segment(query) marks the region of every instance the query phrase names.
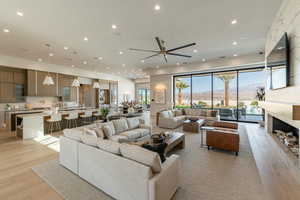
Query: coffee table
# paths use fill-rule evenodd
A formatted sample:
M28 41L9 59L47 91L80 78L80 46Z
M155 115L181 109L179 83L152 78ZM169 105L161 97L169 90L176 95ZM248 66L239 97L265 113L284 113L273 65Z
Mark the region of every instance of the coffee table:
M181 149L185 148L185 137L184 133L178 132L171 132L172 136L170 138L166 139L165 143L168 145L165 150L165 154L166 154L175 148L177 148L177 147ZM128 144L131 144L141 146L144 144L152 144L152 142L151 138L148 139L136 142L132 142Z
M188 132L195 133L199 133L200 131L200 127L204 125L205 124L205 120L201 119L200 119L196 121L189 120L185 120L183 123L183 131Z

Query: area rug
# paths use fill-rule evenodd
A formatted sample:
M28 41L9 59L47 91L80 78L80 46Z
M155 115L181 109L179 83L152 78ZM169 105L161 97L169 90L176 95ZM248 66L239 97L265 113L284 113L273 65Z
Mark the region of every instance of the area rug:
M180 155L182 166L180 173L180 187L174 196L172 200L258 200L265 199L263 189L252 153L245 127L240 126L240 152L238 157L232 153L218 150L208 150L205 148L200 148L200 134L185 133L186 137L186 142L185 149L181 150L175 150L173 153ZM33 169L38 175L65 199L74 200L79 200L83 199L88 200L107 200L113 199L100 190L91 185L60 165L57 160L53 160L35 167ZM162 131L160 128L154 131Z

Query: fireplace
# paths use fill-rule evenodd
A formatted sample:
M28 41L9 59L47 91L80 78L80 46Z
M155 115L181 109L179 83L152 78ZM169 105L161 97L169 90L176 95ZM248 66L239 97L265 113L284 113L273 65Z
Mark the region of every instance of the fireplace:
M299 157L299 129L281 120L274 117L272 117L272 133L277 136L277 137L280 141L282 143L297 157Z

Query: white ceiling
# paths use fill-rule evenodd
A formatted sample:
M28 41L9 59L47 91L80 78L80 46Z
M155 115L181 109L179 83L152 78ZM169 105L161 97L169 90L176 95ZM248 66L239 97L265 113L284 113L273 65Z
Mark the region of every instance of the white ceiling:
M190 59L168 56L169 61L167 65L186 62L190 63L199 61L204 58L208 59L225 56L239 55L262 51L264 47L267 31L280 5L282 0L160 0L37 0L7 0L1 2L0 13L0 42L0 54L15 56L35 60L42 58L44 62L62 65L80 67L85 69L125 76L131 78L140 77L140 69L164 65L162 57L157 57L141 62L142 58L151 55L151 53L135 52L127 50L131 48L158 49L153 37L157 36L166 41L167 48L172 48L196 41L196 46L177 52L192 55ZM153 10L156 3L162 7L159 11ZM233 19L237 19L238 23L234 25L230 24ZM110 27L115 23L118 27L115 31ZM17 11L24 13L23 17L17 15ZM2 32L5 28L10 29L9 33ZM88 37L89 41L84 41L83 37ZM233 41L237 41L238 45L232 45ZM102 56L103 60L93 59ZM198 53L193 53L193 49L197 49ZM70 47L64 51L64 46ZM51 44L50 48L44 44ZM86 66L82 63L87 60ZM47 55L53 53L52 57ZM125 68L121 64L126 64ZM120 55L121 50L124 54ZM73 54L75 50L77 54Z

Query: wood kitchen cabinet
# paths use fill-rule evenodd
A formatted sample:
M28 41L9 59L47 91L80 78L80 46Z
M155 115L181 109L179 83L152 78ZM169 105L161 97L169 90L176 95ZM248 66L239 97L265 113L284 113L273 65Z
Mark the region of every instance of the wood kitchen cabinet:
M77 93L77 88L71 86L73 81L75 77L74 76L59 74L58 77L58 96L61 96L63 101L67 102L72 101L76 101Z
M27 96L37 96L37 86L36 84L37 72L33 70L27 70Z
M58 92L57 77L57 73L49 73L47 72L37 71L37 96L47 97L54 96L58 96ZM44 80L47 75L51 76L54 82L54 85L43 85L43 82Z
M24 100L25 93L26 75L25 70L21 69L0 66L0 103L6 103L23 102Z

